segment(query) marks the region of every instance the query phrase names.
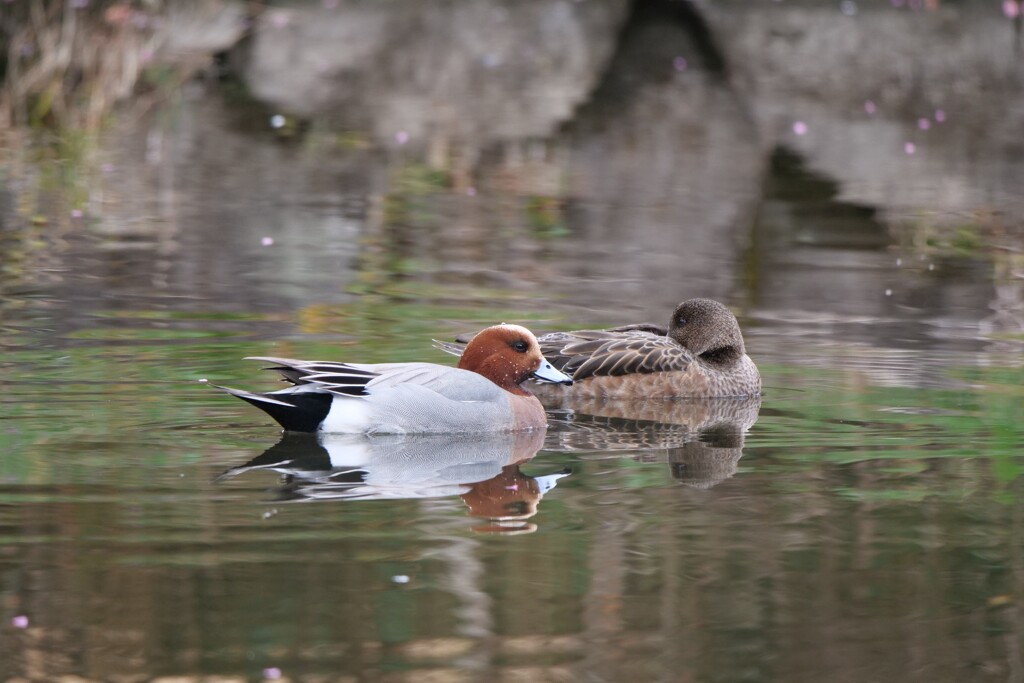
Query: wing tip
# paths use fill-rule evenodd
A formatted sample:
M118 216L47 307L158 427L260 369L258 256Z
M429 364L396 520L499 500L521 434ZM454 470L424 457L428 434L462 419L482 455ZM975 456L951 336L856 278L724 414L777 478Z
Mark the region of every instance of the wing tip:
M433 339L432 347L460 358L465 349L465 345L459 342L450 342Z
M267 394L262 394L220 385L211 384L210 386L221 390L229 394L247 401L274 404L293 408L292 404L272 398Z

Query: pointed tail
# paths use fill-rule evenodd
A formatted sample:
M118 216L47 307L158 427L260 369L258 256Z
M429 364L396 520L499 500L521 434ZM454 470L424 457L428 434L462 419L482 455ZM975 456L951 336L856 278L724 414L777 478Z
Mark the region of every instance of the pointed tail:
M262 410L277 422L285 431L298 432L316 432L330 410L332 403L332 395L328 393L308 391L293 393L279 393L263 394L217 385L211 385L243 400Z

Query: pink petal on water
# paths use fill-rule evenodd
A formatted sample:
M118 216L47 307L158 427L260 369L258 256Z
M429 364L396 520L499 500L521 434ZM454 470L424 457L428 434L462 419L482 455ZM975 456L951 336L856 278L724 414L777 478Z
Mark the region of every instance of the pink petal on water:
M270 20L272 27L280 29L285 27L291 22L291 17L287 11L279 10L271 13Z
M943 123L946 119L946 113L941 109L936 109L933 115L934 120L938 123Z
M795 121L792 127L794 134L801 136L805 135L808 131L808 127L806 123L802 121Z
M872 100L866 100L864 104L864 108L865 112L869 115L873 115L876 113L877 109L875 102Z
M928 130L931 125L931 121L927 118L922 117L918 119L917 125L920 130Z
M23 629L28 627L29 623L29 618L25 615L17 615L12 618L11 622L14 627L19 629Z
M916 150L916 145L912 142L906 142L904 145L904 152L908 155L913 155Z
M261 239L261 245L265 247L273 246L274 242L274 238L266 236Z

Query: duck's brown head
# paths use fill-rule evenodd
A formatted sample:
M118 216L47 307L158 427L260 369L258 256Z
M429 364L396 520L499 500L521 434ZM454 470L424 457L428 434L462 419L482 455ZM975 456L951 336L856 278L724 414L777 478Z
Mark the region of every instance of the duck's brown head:
M668 335L706 362L721 367L728 367L737 362L745 353L745 346L737 319L725 305L713 300L701 298L694 298L681 303L675 310L669 323Z
M502 388L515 394L527 394L519 385L526 380L532 378L542 381L571 385L572 379L552 366L542 355L537 339L529 330L518 325L504 324L490 327L476 334L466 347L460 358L458 367L483 375Z

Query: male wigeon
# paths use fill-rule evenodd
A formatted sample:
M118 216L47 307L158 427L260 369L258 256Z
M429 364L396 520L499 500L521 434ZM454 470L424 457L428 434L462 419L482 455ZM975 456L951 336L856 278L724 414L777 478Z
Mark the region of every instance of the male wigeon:
M367 364L296 360L261 356L252 359L269 362L293 386L269 393L256 393L224 387L218 387L264 410L287 431L378 434L395 433L457 433L514 431L546 427L545 411L538 399L519 386L527 379L571 385L572 379L552 366L541 353L536 337L524 327L504 324L484 329L465 347L457 368L419 362Z
M556 368L572 376L574 382L572 387L550 391L538 386L530 389L545 398L559 397L577 399L608 398L625 399L690 397L713 398L757 396L761 394L761 380L757 367L746 354L743 338L736 318L726 306L713 300L696 298L680 303L673 313L667 328L648 323L629 325L603 330L584 330L544 334L539 339L541 350ZM438 348L459 356L464 347L459 343L435 342Z

